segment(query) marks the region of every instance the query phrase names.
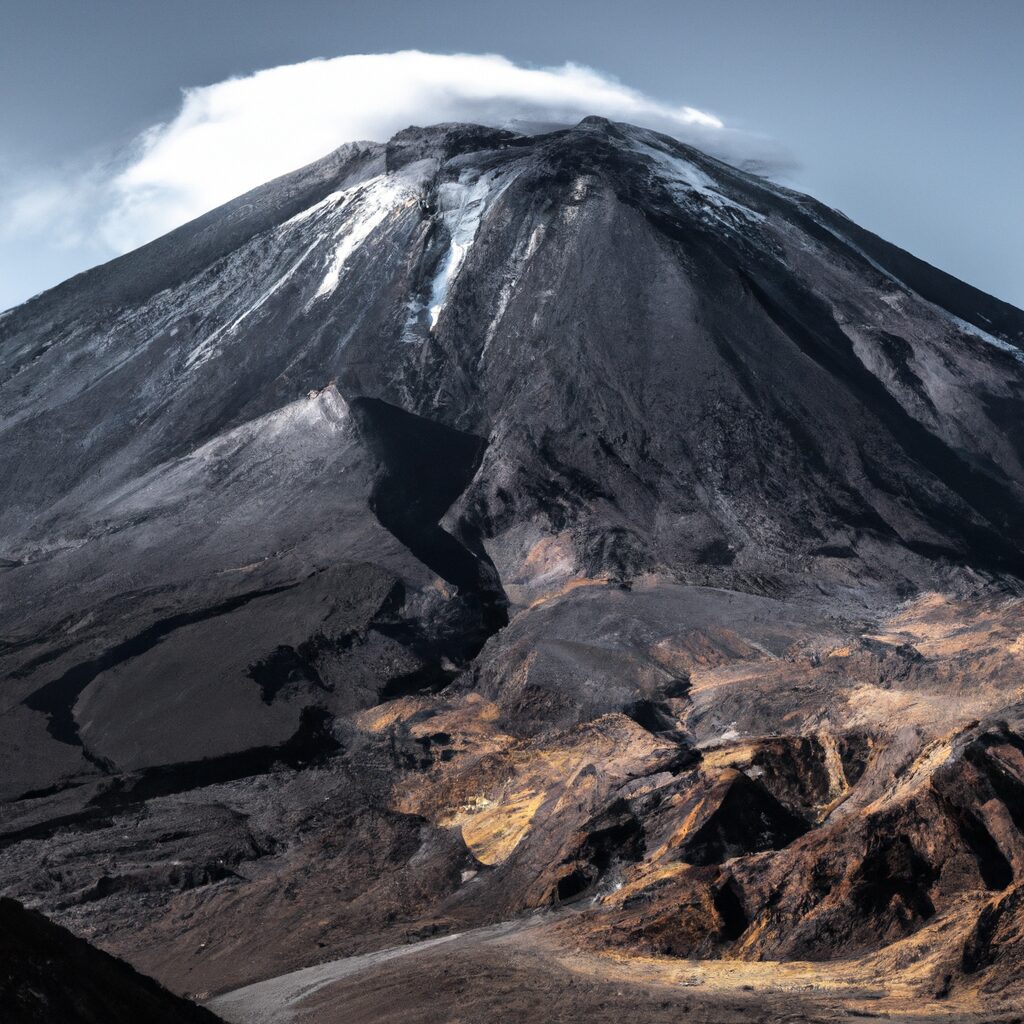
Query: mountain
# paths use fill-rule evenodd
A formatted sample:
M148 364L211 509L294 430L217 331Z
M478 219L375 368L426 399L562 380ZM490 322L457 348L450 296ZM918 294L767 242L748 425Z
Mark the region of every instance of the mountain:
M1024 314L897 249L818 203L646 129L589 118L573 128L532 137L465 124L406 129L386 144L355 143L0 316L1 757L0 889L48 910L178 991L218 993L318 963L559 907L541 937L502 933L501 942L591 952L543 976L556 989L585 969L614 981L613 961L649 962L652 986L679 985L679 963L702 960L711 1016L744 993L724 964L772 962L774 974L743 974L784 1016L806 983L902 1012L909 1005L994 1015L1015 994L1024 862L1024 644ZM407 962L431 975L428 949Z

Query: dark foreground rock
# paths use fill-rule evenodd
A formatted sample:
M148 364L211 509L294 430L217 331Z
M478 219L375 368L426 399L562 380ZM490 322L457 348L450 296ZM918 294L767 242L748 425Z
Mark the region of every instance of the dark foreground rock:
M125 963L99 950L13 900L0 897L0 1016L8 1024L189 1024L215 1024L220 1019L208 1010L175 996Z

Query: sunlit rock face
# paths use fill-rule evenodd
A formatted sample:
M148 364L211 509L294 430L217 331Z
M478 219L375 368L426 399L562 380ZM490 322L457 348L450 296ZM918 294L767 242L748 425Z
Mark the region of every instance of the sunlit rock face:
M585 949L592 978L642 956L652 985L690 983L679 958L704 959L711 1013L739 1013L766 976L713 965L779 961L771 1007L788 1014L810 979L893 1010L916 1001L995 1013L1015 993L1024 864L1021 692L1024 554L1024 314L899 251L818 203L646 130L589 117L574 128L531 137L464 124L406 129L386 144L351 145L0 316L0 661L5 699L0 710L0 887L96 938L180 992L218 992L322 961L558 907L540 931L493 933L524 953L518 969L558 988L558 950ZM341 990L314 1011L362 1020Z

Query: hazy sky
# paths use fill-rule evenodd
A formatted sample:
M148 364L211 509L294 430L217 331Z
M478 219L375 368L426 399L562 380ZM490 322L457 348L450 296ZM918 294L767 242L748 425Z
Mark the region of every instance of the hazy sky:
M382 63L363 81L347 63L331 78L316 67L250 80L239 116L230 89L204 90L182 109L182 90L312 59L407 50L502 55L517 65L534 68L582 64L622 83L621 91L601 77L580 83L571 74L529 78L499 66L495 74L516 98L550 86L605 98L615 111L639 101L652 118L685 105L716 116L740 139L766 135L798 162L785 180L927 260L1008 301L1024 306L1024 0L677 0L673 2L538 0L0 0L0 309L140 241L158 203L186 212L234 187L248 187L244 172L276 167L282 145L263 155L243 138L235 168L224 167L229 140L197 150L195 140L226 120L231 131L251 131L254 99L271 91L291 109L302 128L295 166L334 131L333 103L344 125L382 124L438 106L441 116L481 97L457 83L409 96ZM160 122L171 127L150 137L145 160L139 162L139 135ZM752 151L771 151L765 140L752 140ZM102 222L88 211L110 205Z

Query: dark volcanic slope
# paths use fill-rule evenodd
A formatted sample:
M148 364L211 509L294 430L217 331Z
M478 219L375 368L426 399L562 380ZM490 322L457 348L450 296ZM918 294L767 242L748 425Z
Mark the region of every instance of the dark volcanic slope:
M892 546L963 554L998 565L1017 565L1022 438L1004 429L1020 396L1022 315L861 232L830 211L651 133L591 120L570 131L530 140L463 127L408 132L376 150L346 151L28 303L0 321L4 346L7 558L23 558L100 502L109 529L126 502L119 489L226 431L336 380L344 398L370 396L491 439L485 475L471 494L492 531L512 527L537 510L579 529L583 558L644 564L730 558L755 570L780 570L825 548L875 565L898 561ZM337 190L323 196L328 166ZM74 460L54 440L74 445Z
M0 732L19 754L5 785L11 796L97 766L144 767L279 745L296 736L301 712L335 687L324 675L324 646L371 635L366 693L390 685L380 659L400 655L413 680L437 679L442 657L458 665L504 620L505 595L528 602L532 588L580 577L631 580L645 573L763 590L817 581L912 583L935 578L935 560L1021 573L1023 315L869 236L821 206L647 131L588 119L574 129L532 139L465 126L407 130L385 146L349 147L3 315L1 451L4 663L11 674ZM462 595L430 628L373 630L390 586L421 588L436 574ZM166 721L181 667L194 659L210 669L188 691L213 717L198 733ZM344 612L322 604L313 575L329 567L334 579L355 572ZM167 725L160 748L133 754L151 727L138 717ZM290 623L264 645L255 641L267 616ZM383 589L364 586L362 561L377 565Z
M1019 567L1022 438L1017 427L1024 316L863 233L819 204L728 168L663 136L591 119L572 130L530 140L461 126L403 133L385 147L346 150L8 313L0 323L4 357L5 551L8 560L39 560L163 510L159 489L183 458L222 435L336 380L343 398L373 397L489 440L488 454L463 504L512 568L532 518L572 533L576 559L593 571L729 563L750 573L802 571L813 558L845 558L847 572L905 570L907 550L1006 568ZM286 429L272 417L260 433Z
M625 886L589 935L663 954L823 959L858 954L946 924L978 948L928 990L956 989L958 971L987 979L1012 953L1024 848L1018 788L1020 609L1008 601L1024 576L1024 315L898 250L815 202L651 132L590 117L574 128L532 138L463 124L407 129L385 145L352 145L0 316L0 881L4 890L37 900L184 986L213 990L368 947Z
M214 1014L170 993L123 962L95 948L35 912L25 909L13 900L0 898L0 1017L8 1024L185 1024L215 1024L219 1019Z

